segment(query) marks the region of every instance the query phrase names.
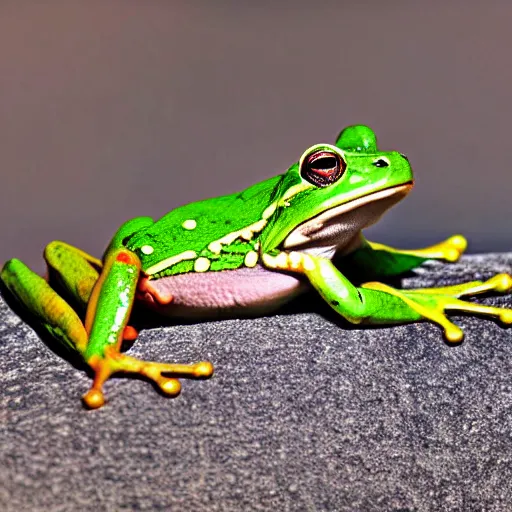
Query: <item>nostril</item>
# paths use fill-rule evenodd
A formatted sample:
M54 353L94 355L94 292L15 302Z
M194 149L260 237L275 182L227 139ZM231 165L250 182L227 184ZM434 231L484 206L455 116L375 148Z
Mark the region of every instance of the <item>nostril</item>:
M399 153L401 157L402 156L406 161L409 161L407 156L405 154L401 153Z
M382 168L383 167L388 167L390 164L389 160L386 158L379 158L373 162L373 165L376 167Z

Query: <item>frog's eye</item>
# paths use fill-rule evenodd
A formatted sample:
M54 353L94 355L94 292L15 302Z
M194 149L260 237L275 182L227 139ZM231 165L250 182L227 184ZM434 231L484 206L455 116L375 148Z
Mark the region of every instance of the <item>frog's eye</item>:
M314 152L307 156L302 163L300 173L303 178L314 185L321 187L325 187L337 181L342 175L347 165L340 155L332 151L323 149Z
M373 162L373 165L376 167L382 168L383 167L388 167L390 164L389 160L386 158L381 157Z

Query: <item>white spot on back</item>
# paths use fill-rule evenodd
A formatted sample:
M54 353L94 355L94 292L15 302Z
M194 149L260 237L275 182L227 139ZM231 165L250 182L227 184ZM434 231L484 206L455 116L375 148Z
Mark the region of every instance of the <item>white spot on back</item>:
M249 251L246 255L244 261L245 266L249 267L253 267L257 264L258 260L258 253L254 251Z
M195 261L194 266L194 270L197 272L206 272L210 267L210 263L211 263L209 259L204 257L200 257Z
M184 229L191 230L195 229L197 225L196 221L193 219L187 219L189 220L185 220L182 224L182 226Z

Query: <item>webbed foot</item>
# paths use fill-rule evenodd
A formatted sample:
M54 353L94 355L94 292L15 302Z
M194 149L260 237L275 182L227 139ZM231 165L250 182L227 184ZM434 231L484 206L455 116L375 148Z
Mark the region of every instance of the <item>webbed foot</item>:
M508 325L512 324L512 309L483 305L463 300L458 297L471 296L492 291L504 293L512 291L512 276L505 274L499 274L484 282L476 281L445 287L408 290L397 290L385 284L374 282L362 284L363 288L382 291L401 298L409 307L426 319L438 324L443 328L445 337L450 342L461 342L464 336L462 329L450 321L447 316L447 312L452 311L495 317L504 324Z
M213 376L213 365L209 362L205 361L192 364L181 364L150 362L141 360L118 352L115 347L106 347L103 359L98 356L92 356L88 361L89 366L93 369L95 376L91 388L82 398L86 406L93 409L103 406L105 402L102 386L108 378L115 373L122 373L137 374L154 382L163 393L169 396L177 396L181 390L181 385L178 378L166 376L165 374L176 375L189 378L204 379Z
M376 250L386 251L391 253L414 256L425 259L432 259L450 262L456 262L461 256L467 248L467 241L465 237L461 235L453 235L447 239L434 245L418 249L405 250L397 249L375 242L368 241L369 245Z

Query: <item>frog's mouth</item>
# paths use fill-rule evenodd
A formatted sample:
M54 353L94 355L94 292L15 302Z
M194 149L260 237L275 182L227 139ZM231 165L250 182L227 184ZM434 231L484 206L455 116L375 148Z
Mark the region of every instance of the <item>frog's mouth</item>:
M375 224L388 209L405 197L413 187L412 181L405 184L384 189L331 208L304 222L292 230L283 241L282 247L287 250L292 249L307 252L313 252L330 257L335 253L344 253L355 249L354 243L359 240L359 234L361 230Z

